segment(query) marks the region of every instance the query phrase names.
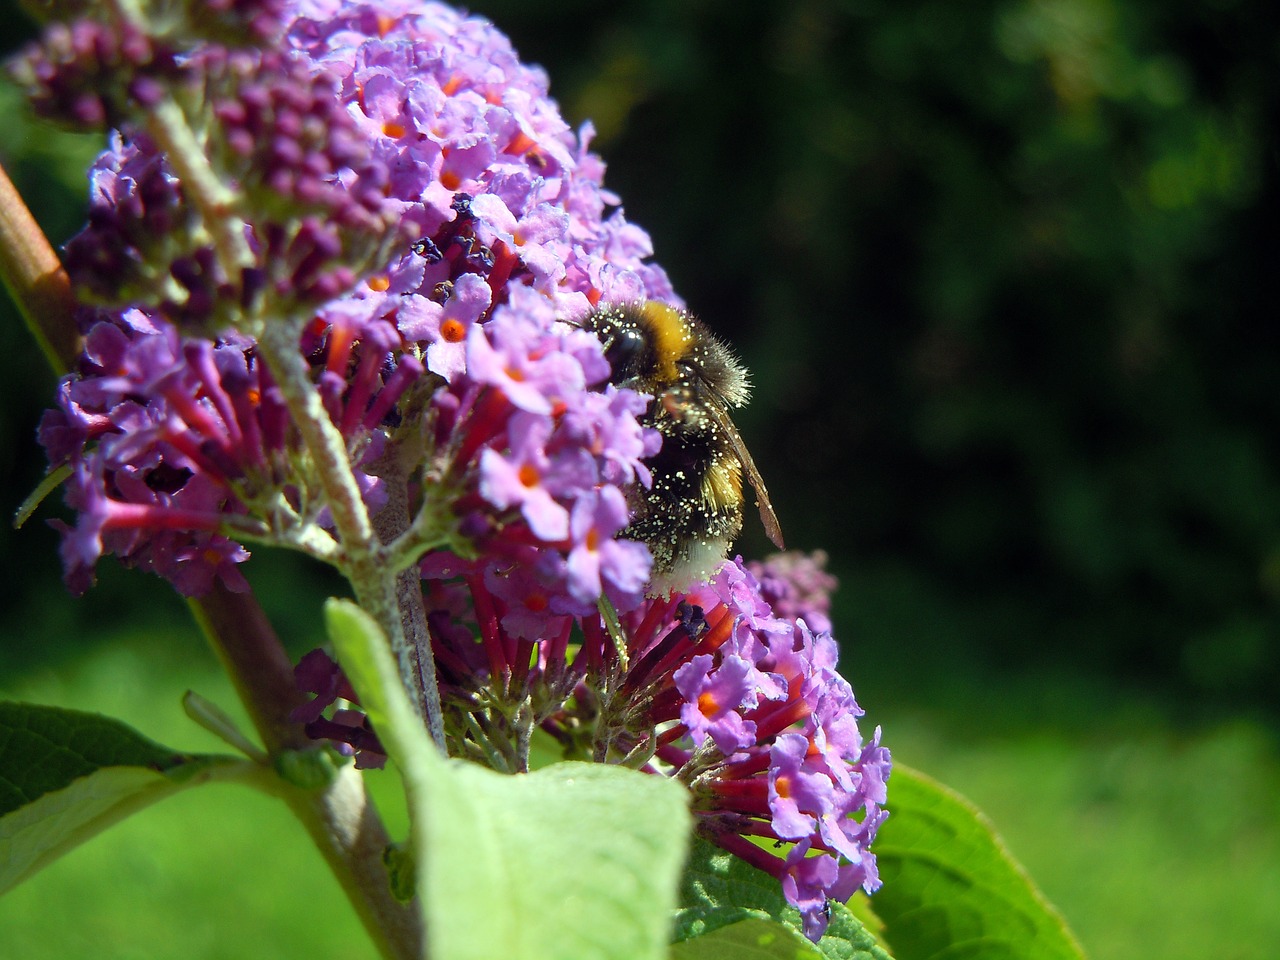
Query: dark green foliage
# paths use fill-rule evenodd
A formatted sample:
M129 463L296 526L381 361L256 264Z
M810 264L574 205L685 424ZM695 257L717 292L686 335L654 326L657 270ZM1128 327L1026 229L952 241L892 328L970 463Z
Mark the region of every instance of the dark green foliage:
M0 798L0 815L8 814L103 768L132 766L162 773L191 759L149 741L118 721L96 715L0 700L0 757L5 773Z
M827 548L850 593L836 627L865 660L972 658L1024 670L1055 667L1141 679L1239 705L1243 696L1265 703L1280 676L1280 339L1273 298L1278 98L1270 62L1280 30L1262 5L1057 0L1041 3L737 2L528 5L492 0L477 5L510 32L526 58L543 63L571 119L596 118L612 184L632 219L653 231L657 254L694 310L741 349L758 383L756 402L741 416L792 546ZM757 530L747 553L767 548Z

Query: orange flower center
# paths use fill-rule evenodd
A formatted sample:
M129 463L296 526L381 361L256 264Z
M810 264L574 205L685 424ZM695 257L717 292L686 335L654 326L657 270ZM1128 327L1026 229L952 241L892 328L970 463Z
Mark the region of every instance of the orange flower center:
M784 776L780 776L776 779L775 786L776 794L781 799L790 799L790 782L789 777Z
M451 318L444 321L441 325L440 332L444 341L451 343L457 343L461 341L465 338L466 328L464 324L455 318Z

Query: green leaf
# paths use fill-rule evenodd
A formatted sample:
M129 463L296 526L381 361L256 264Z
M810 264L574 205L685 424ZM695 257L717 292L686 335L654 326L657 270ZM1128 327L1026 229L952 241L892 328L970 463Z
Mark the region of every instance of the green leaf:
M431 744L422 721L414 714L380 630L361 609L346 601L331 600L325 608L329 631L341 663L389 754L403 773L411 814L411 843L419 868L418 885L433 960L565 960L656 960L665 956L671 914L690 827L685 789L677 783L615 766L581 763L557 763L527 775L503 775L469 763L444 759Z
M884 886L870 899L871 908L884 924L883 936L899 960L967 960L1023 960L1084 960L1082 952L1057 911L1049 904L996 836L988 820L963 797L919 772L895 763L889 790L889 817L881 827L874 845Z
M831 903L831 920L825 935L816 946L803 935L799 912L787 902L776 879L702 839L695 839L685 872L681 892L681 906L677 914L672 956L682 958L719 957L721 950L736 945L749 957L845 960L891 960L872 935L843 904Z
M10 889L60 856L130 813L220 773L243 770L247 763L234 757L184 754L154 743L122 723L100 715L30 704L0 701L0 893Z
M431 851L422 882L427 896L430 938L436 955L449 960L498 957L541 958L659 958L665 954L676 889L690 825L683 788L674 782L614 766L566 761L525 776L505 776L471 765L453 764L453 788L444 799L436 790L429 824Z

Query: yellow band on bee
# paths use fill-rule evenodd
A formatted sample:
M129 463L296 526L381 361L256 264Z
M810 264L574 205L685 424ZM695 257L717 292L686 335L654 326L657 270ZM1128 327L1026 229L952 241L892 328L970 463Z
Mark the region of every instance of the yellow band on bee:
M668 383L676 381L679 376L675 360L684 355L686 346L691 337L689 324L683 311L660 301L650 300L644 303L642 311L649 325L655 354L660 359L656 378L661 382Z
M708 464L701 485L701 493L705 501L715 510L737 509L742 500L742 487L741 468L737 459L718 457Z

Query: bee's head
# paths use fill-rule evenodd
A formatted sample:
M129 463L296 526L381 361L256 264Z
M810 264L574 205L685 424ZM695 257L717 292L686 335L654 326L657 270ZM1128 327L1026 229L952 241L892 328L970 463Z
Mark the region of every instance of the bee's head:
M611 370L610 382L617 386L650 392L662 382L663 359L658 352L646 311L649 306L646 302L602 305L582 318L577 325L595 335L600 341Z
M680 364L692 344L690 319L686 313L665 303L653 300L601 306L584 317L577 325L597 335L612 369L611 380L613 384L651 392L678 382L682 375Z
M617 325L601 337L605 356L610 365L612 373L610 379L615 385L624 386L645 382L651 377L653 365L650 346L642 332L633 326Z

